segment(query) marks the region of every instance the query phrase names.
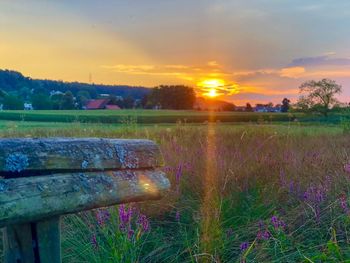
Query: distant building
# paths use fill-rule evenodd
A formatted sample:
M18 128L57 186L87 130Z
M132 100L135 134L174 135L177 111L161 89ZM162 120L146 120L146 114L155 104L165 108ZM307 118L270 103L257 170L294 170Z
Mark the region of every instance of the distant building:
M105 109L112 110L120 110L121 108L117 105L106 105Z
M258 106L254 108L254 111L257 112L265 112L263 113L272 112L270 113L275 112L281 112L281 107L277 106L278 107L261 106Z
M89 110L99 110L103 109L116 110L120 110L120 107L116 105L110 104L109 105L110 101L109 99L97 99L93 100L89 100L85 106L84 109Z
M235 109L235 111L241 112L245 112L246 110L246 106L236 106Z
M63 92L54 90L51 90L50 92L50 96L52 96L56 95L65 94Z
M33 107L31 103L24 103L24 110L33 110Z

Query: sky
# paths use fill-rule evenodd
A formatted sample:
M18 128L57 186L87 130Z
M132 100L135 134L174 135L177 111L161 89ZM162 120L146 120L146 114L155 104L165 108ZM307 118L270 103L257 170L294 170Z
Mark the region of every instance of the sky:
M328 78L334 79L343 86L343 92L339 99L345 102L350 101L350 1L346 0L186 0L73 0L0 0L0 69L17 70L30 77L72 81L143 86L152 87L163 84L179 84L193 86L199 95L207 92L214 84L219 98L240 105L247 103L270 102L279 103L285 96L295 102L299 95L298 88L305 80Z

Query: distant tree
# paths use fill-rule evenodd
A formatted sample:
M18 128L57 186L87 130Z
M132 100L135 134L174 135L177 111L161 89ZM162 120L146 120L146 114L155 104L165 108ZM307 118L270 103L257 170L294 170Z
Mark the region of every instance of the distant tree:
M142 104L148 108L155 107L159 107L163 109L192 109L196 98L193 88L185 86L177 85L179 86L161 86L154 88L148 96L144 98Z
M35 110L49 110L53 108L53 103L48 95L41 93L40 94L36 94L32 95L32 105Z
M244 109L248 112L253 112L253 108L250 103L246 103L246 109Z
M290 107L290 100L286 98L285 97L282 101L281 112L288 112L288 111Z
M234 111L236 110L236 106L234 104L230 103L226 103L222 106L222 110L225 111Z
M134 103L135 101L131 96L127 96L127 97L123 99L122 104L122 108L124 108L129 109L134 107Z
M24 101L20 98L16 96L12 95L6 95L3 100L3 109L8 110L23 110L24 108Z
M6 92L1 89L0 90L0 98L4 98L7 94Z
M305 110L309 110L321 113L325 116L327 116L330 110L331 106L335 105L338 101L335 96L342 92L342 87L333 80L327 79L323 79L319 81L313 81L315 80L305 82L299 87L300 93L303 94L299 99L297 104L301 109Z
M85 106L88 101L89 99L90 101L91 97L89 92L85 90L84 90L77 92L77 100L78 108L81 109Z
M62 97L62 99L60 105L60 109L65 110L70 110L75 109L74 97L72 93L73 92L67 91Z
M120 99L120 102L114 94L110 94L112 95L109 95L109 104L113 105L117 105L121 107L122 105L121 106L122 101Z
M18 92L18 95L24 99L25 101L29 100L31 95L31 90L27 87L26 86L22 87Z
M57 110L59 110L61 105L62 97L63 99L63 94L55 94L50 97L52 105L52 109Z

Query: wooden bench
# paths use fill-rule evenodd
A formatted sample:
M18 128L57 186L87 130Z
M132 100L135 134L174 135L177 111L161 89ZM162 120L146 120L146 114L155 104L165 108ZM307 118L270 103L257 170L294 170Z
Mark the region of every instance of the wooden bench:
M159 148L154 142L147 140L130 140L89 138L83 139L59 138L49 138L47 139L0 139L0 228L4 227L4 260L8 263L52 263L61 262L60 233L60 216L66 214L102 207L110 206L123 203L159 199L164 191L168 189L170 184L164 173L159 169L163 164L162 157Z

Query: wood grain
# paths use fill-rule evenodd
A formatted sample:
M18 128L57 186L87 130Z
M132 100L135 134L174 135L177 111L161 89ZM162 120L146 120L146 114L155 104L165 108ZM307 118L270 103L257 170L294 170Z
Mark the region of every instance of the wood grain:
M57 174L42 176L17 178L11 179L0 179L0 185L2 185L0 192L0 227L12 224L18 224L28 222L33 222L59 215L124 203L138 201L142 201L160 198L163 192L167 190L170 186L169 181L161 170L154 169L146 170L128 170L97 172L76 173L64 174Z

